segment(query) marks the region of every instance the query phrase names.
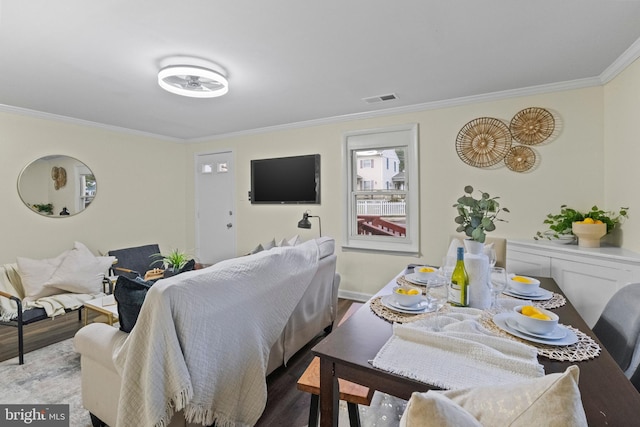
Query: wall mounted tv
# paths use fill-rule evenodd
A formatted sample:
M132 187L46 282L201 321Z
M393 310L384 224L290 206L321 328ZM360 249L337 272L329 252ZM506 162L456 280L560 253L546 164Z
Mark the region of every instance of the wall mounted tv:
M320 154L288 157L251 160L251 204L320 204Z

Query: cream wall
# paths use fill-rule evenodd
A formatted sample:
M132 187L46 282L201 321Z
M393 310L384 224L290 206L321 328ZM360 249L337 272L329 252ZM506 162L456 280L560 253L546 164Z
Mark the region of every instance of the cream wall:
M610 209L623 205L631 207L631 218L622 228L625 248L640 251L637 235L640 225L632 218L639 209L636 196L618 183L633 182L639 172L634 163L639 149L635 129L640 110L638 91L640 84L640 66L637 62L604 87L589 88L396 115L256 134L190 144L183 144L92 127L5 113L0 114L2 141L0 145L0 193L2 197L0 262L14 262L16 256L48 257L70 247L75 239L84 242L95 252L158 241L163 250L175 247L190 249L195 247L194 198L194 155L231 150L235 155L237 253L243 254L259 243L300 234L305 240L317 236L318 228L315 219L311 230L300 230L295 226L306 209L322 218L323 234L334 236L338 244L338 269L343 278L341 288L346 295L363 296L374 293L409 262L438 263L455 228L452 205L467 184L501 197L502 204L511 210L493 236L512 238L529 238L544 228L542 222L547 213L558 211L561 203L585 210L594 204ZM420 179L421 255L414 257L340 250L344 218L342 158L343 132L418 122L420 141ZM555 114L557 131L552 140L534 148L540 159L536 168L529 173L517 174L503 167L492 170L472 168L461 162L455 151L454 142L460 127L474 118L488 116L509 121L518 110L532 106L547 108ZM98 181L98 197L83 214L63 219L46 218L29 211L22 203L16 191L17 177L24 166L36 158L52 154L65 154L85 162L94 172ZM246 198L250 185L249 163L250 159L305 154L318 153L322 156L322 205L279 206L251 205Z
M186 223L184 203L186 167L184 160L185 146L173 142L125 134L97 128L0 112L0 198L2 202L0 210L0 263L15 262L17 256L40 258L54 256L72 247L74 240L82 241L96 254L100 251L156 242L163 248L186 247ZM30 162L44 155L62 154L82 160L94 173L98 182L97 197L84 213L64 218L50 218L31 212L23 203L17 193L17 179L22 169Z
M238 253L244 253L259 243L299 234L306 239L317 236L317 221L311 230L298 230L295 225L306 209L321 217L323 234L335 237L338 244L338 269L342 276L341 290L347 295L362 296L374 293L408 263L419 262L438 264L448 245L449 236L455 231L453 204L467 184L501 197L501 203L512 211L504 216L508 223L499 223L494 236L513 238L531 238L537 230L544 230L542 222L547 213L557 211L563 203L582 209L604 202L603 123L603 87L576 90L397 115L237 137L195 144L188 146L188 163L192 165L195 154L231 150L235 152ZM420 181L421 255L417 257L402 256L341 250L344 216L342 153L342 137L344 132L406 123L418 123L420 144ZM536 169L529 173L514 173L503 167L491 170L469 167L459 159L455 150L456 135L464 124L477 117L487 116L509 121L519 110L533 106L543 107L555 113L557 131L551 142L534 147L539 159ZM321 153L322 205L278 206L251 205L246 198L250 186L250 160L256 158L310 154ZM188 245L193 246L193 169L189 173L187 216Z
M604 113L605 167L604 172L605 202L608 209L616 209L622 206L630 208L629 214L630 218L623 225L619 243L626 248L640 253L640 196L631 187L640 180L640 59L635 62L604 87Z

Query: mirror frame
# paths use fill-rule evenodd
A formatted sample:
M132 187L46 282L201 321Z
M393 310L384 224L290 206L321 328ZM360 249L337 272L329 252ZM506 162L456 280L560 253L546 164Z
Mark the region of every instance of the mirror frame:
M93 172L85 163L73 157L62 155L47 155L34 160L25 166L19 174L17 182L17 189L19 197L29 210L39 215L52 218L65 218L84 212L97 196L97 181Z

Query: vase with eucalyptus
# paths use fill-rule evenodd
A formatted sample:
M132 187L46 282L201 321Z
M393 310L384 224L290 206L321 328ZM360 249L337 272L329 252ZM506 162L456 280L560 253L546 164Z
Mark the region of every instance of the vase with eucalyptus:
M473 197L474 189L471 185L466 185L464 189L464 193L453 206L457 210L457 215L454 220L458 226L456 232L463 232L468 238L463 241L467 252L464 261L465 267L469 277L469 306L474 308L487 309L491 304L491 292L487 285L489 278L489 259L484 253L484 245L486 238L486 233L496 230L495 223L503 220L497 216L502 212L510 213L508 209L500 206L499 197L491 197L489 193L481 192L478 198Z

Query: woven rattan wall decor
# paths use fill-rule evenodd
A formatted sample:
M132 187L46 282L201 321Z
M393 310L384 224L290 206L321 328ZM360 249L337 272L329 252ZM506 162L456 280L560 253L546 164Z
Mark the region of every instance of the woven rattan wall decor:
M511 148L504 159L506 166L511 170L517 172L524 172L530 170L535 165L536 157L535 152L530 147L522 145L518 145Z
M552 134L555 128L555 121L553 116L550 112L543 108L535 107L529 107L518 112L512 119L510 123L510 129L513 139L521 143L528 145L536 145L548 139Z
M498 119L487 117L482 117L473 120L464 125L457 135L456 142L456 150L461 160L468 165L481 168L492 166L502 161L511 147L511 134L507 125Z

